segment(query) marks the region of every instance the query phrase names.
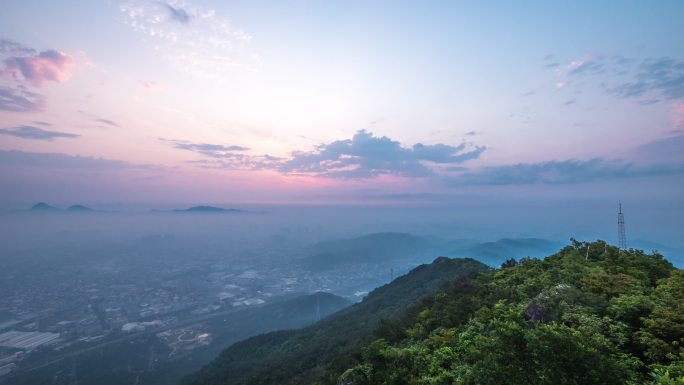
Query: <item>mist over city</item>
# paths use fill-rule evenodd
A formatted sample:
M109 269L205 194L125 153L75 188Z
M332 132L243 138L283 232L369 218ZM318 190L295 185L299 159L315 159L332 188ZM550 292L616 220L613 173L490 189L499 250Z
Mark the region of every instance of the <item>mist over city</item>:
M684 194L684 3L594 2L319 2L307 1L257 2L115 0L105 2L8 0L0 8L0 385L408 384L558 384L674 384L684 380Z

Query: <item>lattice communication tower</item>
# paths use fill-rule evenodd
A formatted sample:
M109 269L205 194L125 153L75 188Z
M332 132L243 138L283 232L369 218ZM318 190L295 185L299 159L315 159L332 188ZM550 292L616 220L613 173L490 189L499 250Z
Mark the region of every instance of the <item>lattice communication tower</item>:
M620 249L626 249L626 244L625 225L624 216L622 210L622 206L620 202L619 204L618 221L618 244Z

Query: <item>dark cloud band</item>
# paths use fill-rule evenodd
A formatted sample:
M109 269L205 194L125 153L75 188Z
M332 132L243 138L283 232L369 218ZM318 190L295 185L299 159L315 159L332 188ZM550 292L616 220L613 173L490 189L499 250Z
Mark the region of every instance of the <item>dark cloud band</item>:
M79 135L65 132L45 130L37 127L24 125L10 128L0 128L0 135L5 135L12 136L24 139L29 139L49 141L59 138L75 138Z
M485 147L463 143L457 146L441 144L429 145L418 143L410 147L404 147L398 142L386 137L378 137L364 130L360 130L350 139L337 141L317 146L311 152L293 152L289 158L285 159L268 155L251 155L244 152L250 149L240 146L230 146L161 139L175 148L194 152L216 159L212 162L201 162L201 167L215 167L249 169L265 169L278 171L285 174L296 174L343 179L355 179L370 178L382 175L398 175L408 177L424 177L434 175L434 167L441 165L450 167L477 158L485 151Z

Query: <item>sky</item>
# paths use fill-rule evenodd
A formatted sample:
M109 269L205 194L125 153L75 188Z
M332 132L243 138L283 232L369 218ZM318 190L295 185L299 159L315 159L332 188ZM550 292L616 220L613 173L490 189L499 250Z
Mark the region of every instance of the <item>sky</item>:
M285 1L143 0L74 1L0 0L0 202L4 207L45 201L66 204L101 202L168 204L176 202L256 204L485 205L494 210L515 206L518 213L545 207L608 207L612 214L620 200L629 208L662 213L655 226L682 228L684 169L684 1L599 1Z

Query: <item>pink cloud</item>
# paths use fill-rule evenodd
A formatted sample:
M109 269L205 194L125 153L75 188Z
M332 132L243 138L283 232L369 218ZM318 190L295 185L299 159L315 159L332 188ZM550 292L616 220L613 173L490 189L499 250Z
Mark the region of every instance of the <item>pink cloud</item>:
M672 104L672 114L674 126L677 128L684 128L684 102L677 102Z
M15 56L9 57L4 60L5 67L1 73L4 76L9 76L18 79L22 79L36 86L40 86L46 82L63 82L67 80L71 77L71 71L75 63L73 57L65 53L54 50L47 50L33 56Z

